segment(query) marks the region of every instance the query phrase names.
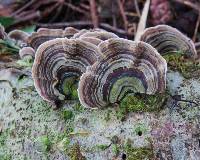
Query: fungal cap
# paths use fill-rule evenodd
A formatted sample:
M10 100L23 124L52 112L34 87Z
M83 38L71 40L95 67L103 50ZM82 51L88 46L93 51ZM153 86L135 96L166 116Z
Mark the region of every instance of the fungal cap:
M29 36L29 34L23 31L19 30L14 30L8 33L8 38L9 38L15 41L15 43L16 43L21 47L23 47L27 45L27 41Z
M27 56L31 56L33 59L35 56L35 52L33 48L29 47L25 47L21 49L20 48L19 54L21 59L22 59Z
M93 37L80 37L81 40L91 43L97 46L102 42L103 42L103 41L97 38Z
M82 73L86 70L87 66L92 65L97 60L100 55L98 48L94 45L88 42L78 39L57 38L53 40L47 41L40 45L36 52L34 63L32 69L32 76L34 80L34 84L38 92L43 99L55 104L55 103L60 102L67 99L70 99L71 94L68 89L75 88L78 80Z
M66 37L69 38L73 36L74 34L78 32L78 30L72 27L69 27L65 28L65 30L59 29L55 29L41 28L37 30L37 32L32 33L30 37L28 39L28 44L33 48L36 50L41 44L49 40L51 40L57 38L62 38Z
M158 26L148 28L146 29L145 30L140 39L140 40L145 42L151 45L156 48L161 55L167 54L168 53L180 51L187 56L191 58L195 58L197 57L197 53L195 47L195 46L192 40L183 34L175 28L172 27L167 25L156 25Z
M114 38L105 41L100 44L99 43L99 47L103 55L103 56L100 60L96 62L81 76L79 84L78 91L79 99L82 105L89 108L101 108L106 106L110 104L114 104L120 102L125 96L129 94L142 93L151 94L160 93L164 92L166 85L166 78L167 64L163 57L157 52L155 48L144 42L135 42L119 38Z
M119 38L117 35L111 32L103 31L90 31L92 32L87 32L81 35L80 37L92 37L97 38L104 41L105 40L112 38Z

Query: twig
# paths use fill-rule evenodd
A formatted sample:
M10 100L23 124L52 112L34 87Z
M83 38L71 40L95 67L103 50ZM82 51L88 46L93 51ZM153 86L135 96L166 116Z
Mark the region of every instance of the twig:
M198 17L195 28L194 34L192 40L193 38L193 42L197 41L196 40L196 38L199 26L200 20L200 13L199 11Z
M200 4L198 3L195 4L187 0L172 0L174 1L185 5L191 8L192 8L198 12L200 12Z
M134 0L134 3L136 11L139 17L141 16L138 4L138 1L136 0Z
M33 12L33 13L28 15L25 17L23 17L15 21L16 22L12 25L16 24L15 25L22 22L28 21L42 17L41 16L40 11L36 11L38 12Z
M93 25L93 23L89 21L72 21L74 22L70 22L56 23L51 23L47 24L39 23L35 24L39 27L52 28L60 28L71 27L69 26L77 28L92 27ZM111 31L123 36L134 36L129 34L124 30L120 29L119 29L112 26L106 23L100 23L99 26L100 27L107 30Z
M24 10L32 5L36 0L32 0L19 9L12 14L11 15L12 17L16 16L16 15Z
M197 51L197 54L200 55L200 42L196 42L198 43L195 43L195 47Z
M117 27L117 21L116 16L114 10L116 6L115 6L113 2L112 3L112 10L111 8L112 14L112 24L116 29Z
M124 28L127 32L128 28L128 23L127 18L125 14L124 8L122 3L121 0L117 0L118 5L119 7L120 13L124 22Z
M200 42L196 42L195 45L196 48L200 48Z
M59 6L59 3L56 3L56 4L46 9L41 13L41 17L46 17L47 16L55 9Z
M147 0L144 5L144 6L140 20L138 26L137 31L135 37L135 39L136 41L140 39L140 37L144 30L146 26L146 23L148 15L150 3L150 0Z
M87 16L88 16L88 15L87 11L84 10L79 7L74 5L70 3L64 2L64 6L65 5L73 10L83 14Z
M178 101L188 103L195 104L197 107L199 104L191 100L182 99L180 95L171 95L169 94L170 97L174 100L178 102Z
M63 5L61 5L57 7L59 8L57 9L55 15L51 18L50 19L48 22L50 22L50 23L56 20L56 17L57 19L60 14L63 8Z
M128 16L134 17L138 17L140 16L136 13L132 12L125 12L125 15Z
M36 25L39 27L54 28L59 28L70 27L70 26L79 28L79 27L83 28L82 27L90 26L88 27L92 26L92 22L86 21L74 21L72 22L55 23L50 23L48 24L44 23L46 24L42 23L37 23Z
M90 10L90 6L89 6L85 4L81 3L80 6L81 7L87 10Z
M104 29L106 29L120 34L128 36L128 35L130 36L132 36L128 34L127 31L120 29L114 27L109 25L110 24L105 23L101 23L100 26L101 27Z
M24 17L30 14L32 14L37 11L31 10L28 11L23 11L19 13L19 14L14 17L17 19L18 19L22 17Z
M91 0L89 1L90 3L90 8L91 16L94 28L97 28L99 25L99 21L96 7L96 4L95 0Z
M41 1L36 0L36 1L33 6L32 8L35 10L38 10L41 6L45 5L46 6L52 4L50 3L54 3L52 5L56 3L56 4L59 3L58 0L50 0L46 1L48 0L44 1L45 0ZM37 2L37 3L36 4L36 2Z

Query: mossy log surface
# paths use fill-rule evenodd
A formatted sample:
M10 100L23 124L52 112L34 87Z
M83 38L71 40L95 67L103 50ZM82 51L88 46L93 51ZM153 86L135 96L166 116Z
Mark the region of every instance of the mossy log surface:
M169 71L167 75L167 88L168 92L171 96L162 95L151 97L136 96L127 98L119 106L106 108L101 110L93 110L85 109L75 100L66 102L66 104L55 111L50 105L41 98L35 90L31 77L26 76L10 75L6 78L0 77L0 160L39 160L54 159L59 160L78 159L99 160L120 159L125 157L129 160L152 159L158 158L179 160L182 159L198 159L200 156L200 130L199 126L200 122L200 87L200 78L186 78L181 73L174 71Z

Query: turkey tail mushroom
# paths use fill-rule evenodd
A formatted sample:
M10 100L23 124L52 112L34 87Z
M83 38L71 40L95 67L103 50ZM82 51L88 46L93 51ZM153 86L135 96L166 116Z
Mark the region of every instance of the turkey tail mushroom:
M79 38L84 34L89 32L100 31L98 32L102 31L106 31L105 30L97 28L93 29L86 30L88 29L82 29L78 31L80 32L75 33L72 38L76 38L74 39Z
M177 52L175 51L180 51L185 55L188 57L192 58L196 58L197 56L196 50L193 41L179 31L175 28L171 27L167 25L156 25L158 26L148 28L145 30L140 39L140 40L145 42L151 45L155 48L156 48L158 52L162 55L164 55L168 53Z
M101 108L106 106L110 104L114 104L120 102L125 96L129 94L140 93L153 94L157 93L161 93L165 91L166 83L166 76L167 66L166 62L158 52L153 47L148 44L144 42L135 42L119 38L115 39L116 38L103 41L99 46L99 47L103 55L103 57L88 68L86 72L81 76L79 84L78 91L79 99L82 105L89 108Z
M112 38L119 38L117 35L111 32L103 31L95 31L91 32L87 32L81 35L80 38L83 37L92 37L97 38L104 41L105 40Z
M59 29L55 29L41 28L37 30L37 32L32 33L32 34L28 39L28 43L32 48L36 50L41 44L47 41L57 38L71 38L74 34L78 32L78 30L72 27L69 27L65 28L65 30Z
M103 41L97 38L91 37L82 37L78 38L80 39L87 42L91 43L97 46L102 42L103 42Z
M79 39L58 38L53 40L48 41L40 45L40 46L36 52L34 63L32 69L32 74L34 82L36 89L42 98L56 105L64 100L69 99L72 97L71 89L75 89L77 92L77 82L79 81L79 77L86 71L86 67L91 65L96 62L98 58L101 54L96 46L92 44Z
M35 52L33 48L29 47L25 47L21 49L20 48L19 55L21 59L22 59L28 56L29 58L30 56L33 60L35 56Z
M14 30L8 33L8 38L9 38L15 42L15 44L16 44L21 48L25 47L26 45L27 47L27 42L29 35L29 34L23 31L19 30Z
M119 38L117 35L111 32L108 32L102 29L98 29L99 28L95 29L89 30L84 29L79 32L72 37L75 38L81 38L86 37L97 38L104 41L105 40L112 38Z

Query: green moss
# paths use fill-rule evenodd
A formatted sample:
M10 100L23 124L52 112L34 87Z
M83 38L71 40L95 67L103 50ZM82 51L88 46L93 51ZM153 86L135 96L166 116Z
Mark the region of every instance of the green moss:
M78 143L75 143L68 152L68 157L69 155L70 160L86 160L86 159L81 153L80 147Z
M67 125L66 133L69 134L73 132L74 130L73 126L69 125L68 127Z
M111 119L111 115L110 114L111 110L108 109L104 119L105 119L106 123L107 122Z
M74 110L74 111L79 112L83 112L84 111L84 107L79 103L77 103L73 106Z
M68 99L74 100L78 99L77 85L76 80L77 80L76 77L73 77L65 79L62 83L63 83L62 85L62 89L64 94L67 95Z
M115 156L119 155L120 149L120 148L117 144L113 144L112 147L112 151L115 155Z
M126 116L126 115L128 112L127 111L127 107L125 106L121 106L121 104L118 110L117 109L116 115L117 119L124 120Z
M148 130L146 125L144 124L139 123L139 124L136 125L134 129L134 131L137 135L141 136L143 134L147 132L147 130Z
M12 156L9 154L6 153L4 154L1 155L0 153L0 160L12 160Z
M141 111L148 112L152 112L157 111L157 112L161 110L163 105L166 100L168 96L164 94L150 95L140 94L136 94L138 95L129 95L124 98L120 103L119 108L116 114L117 118L119 119L123 119L127 113L132 112L137 112Z
M25 57L24 58L24 59L19 60L18 59L17 64L23 67L31 67L33 64L33 58L31 56L27 56Z
M144 147L136 148L132 147L130 143L128 142L127 142L124 147L124 150L126 154L127 158L127 160L141 160L148 159L150 160L155 158L154 155L153 150L152 148Z
M57 147L61 150L63 151L67 151L69 147L70 143L70 139L67 137L63 137L65 138L61 138L63 139L61 140L57 143Z
M105 150L110 147L110 145L100 144L98 146L97 144L95 148L98 150L104 151Z
M64 109L61 113L62 118L66 121L71 120L74 116L73 112L70 110L68 110Z
M38 147L39 151L44 152L42 153L49 152L50 151L52 144L49 138L49 136L45 135L43 136L42 136L36 139L38 140L36 140Z
M10 131L9 130L5 130L7 131L0 132L0 147L4 147L7 139L9 135Z
M194 77L194 75L193 75L196 71L200 69L200 64L197 62L193 60L184 58L183 54L180 52L175 52L177 53L173 53L165 55L164 57L166 60L170 69L179 71L182 75L186 78Z
M4 40L0 39L0 55L6 54L4 55L9 54L17 54L18 53L20 48L16 45L15 45L13 41L8 39Z

